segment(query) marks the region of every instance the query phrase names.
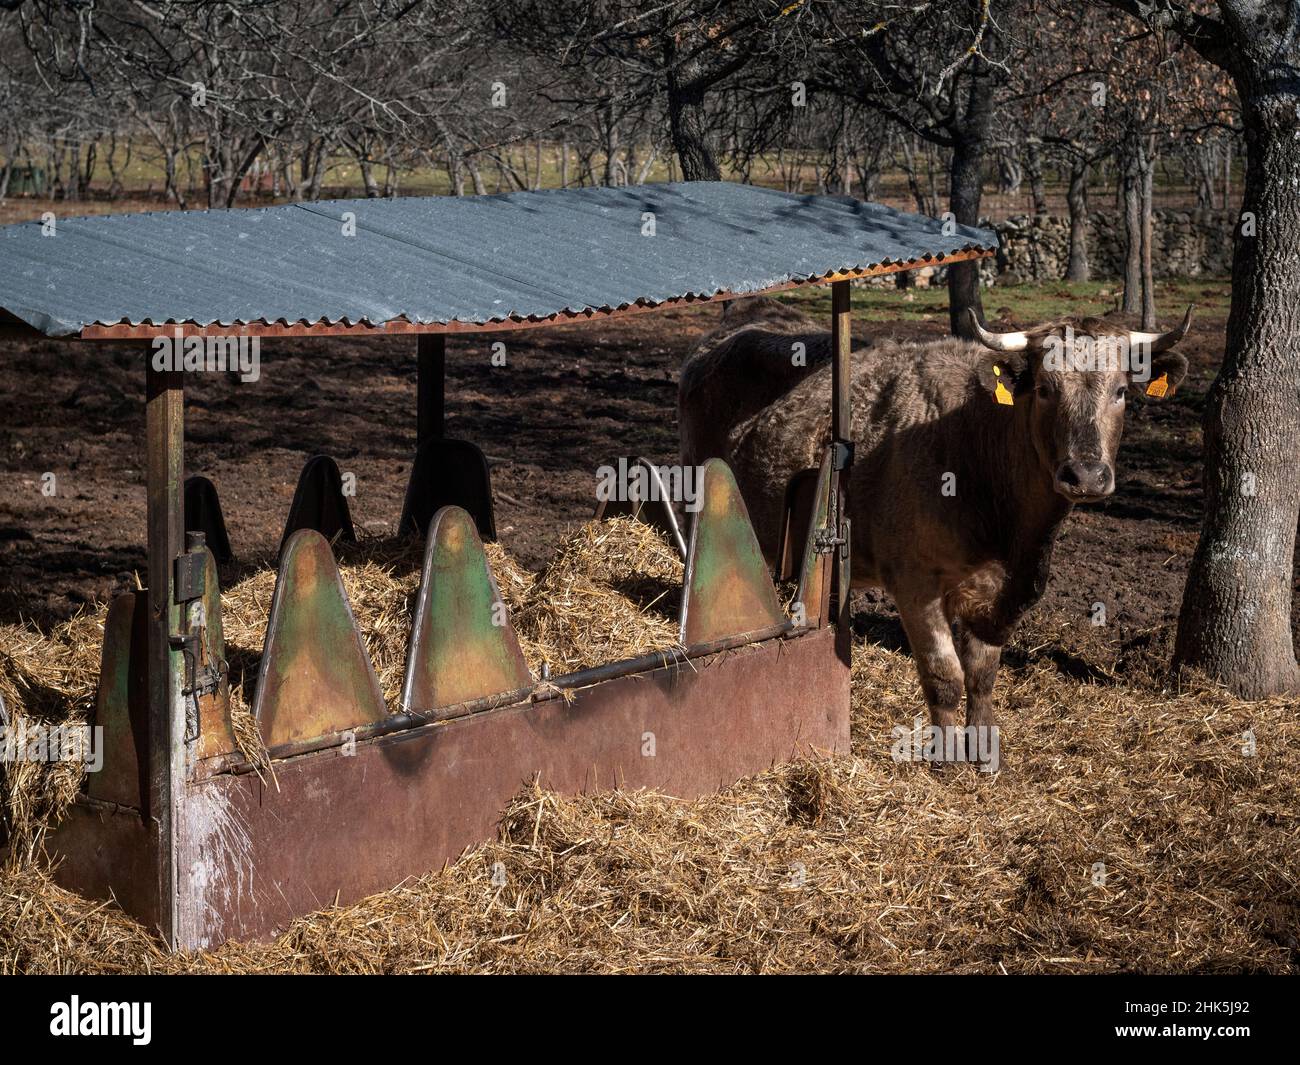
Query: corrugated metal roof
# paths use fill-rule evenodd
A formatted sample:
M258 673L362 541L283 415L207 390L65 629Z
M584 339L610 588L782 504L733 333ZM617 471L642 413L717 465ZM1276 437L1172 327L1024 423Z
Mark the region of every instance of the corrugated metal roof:
M702 182L512 193L498 196L340 200L252 209L130 214L58 219L52 237L36 222L0 227L0 308L48 336L68 336L96 326L181 324L228 327L279 323L384 325L398 320L418 326L486 326L766 290L841 274L868 272L964 253L989 254L998 246L994 233L963 226L946 235L940 221L842 197L789 194L749 185ZM344 235L347 215L355 216L355 235Z

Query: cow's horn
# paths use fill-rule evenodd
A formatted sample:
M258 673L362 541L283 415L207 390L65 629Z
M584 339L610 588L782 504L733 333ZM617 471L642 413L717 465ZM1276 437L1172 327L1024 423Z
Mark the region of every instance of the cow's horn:
M997 333L986 330L979 320L973 308L968 308L966 312L968 319L981 343L994 351L1012 352L1025 350L1028 346L1028 338L1024 332Z
M1132 331L1128 334L1130 346L1134 346L1139 344L1148 345L1151 352L1156 353L1169 349L1183 339L1189 330L1194 305L1189 305L1181 324L1173 330L1163 333Z

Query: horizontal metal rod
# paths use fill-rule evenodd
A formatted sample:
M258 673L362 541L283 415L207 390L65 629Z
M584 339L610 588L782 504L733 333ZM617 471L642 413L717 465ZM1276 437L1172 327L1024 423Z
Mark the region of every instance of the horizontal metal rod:
M547 679L548 687L534 687L499 694L456 706L423 712L407 711L391 715L381 721L349 731L355 742L360 743L416 728L437 726L529 701L535 703L563 697L563 693L603 682L692 662L728 650L760 645L778 637L795 638L817 630L786 622L781 625L686 648L674 648ZM273 748L267 751L273 763L342 746L348 733L333 733L328 735ZM200 764L202 778L225 773L241 774L255 772L258 768L240 755L226 755Z

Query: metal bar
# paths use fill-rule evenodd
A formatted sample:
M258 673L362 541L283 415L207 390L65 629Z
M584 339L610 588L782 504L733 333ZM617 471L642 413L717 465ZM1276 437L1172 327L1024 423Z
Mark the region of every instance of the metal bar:
M417 447L432 438L441 438L445 436L445 333L419 334L417 341L417 370L418 374L417 397Z
M172 637L180 634L181 611L173 593L173 561L182 553L184 517L183 490L183 373L157 370L146 351L146 460L148 559L149 732L150 736L149 795L149 823L155 839L159 930L166 943L173 943L176 929L176 856L177 809L184 783L184 748L183 659L180 651L172 648Z
M427 726L442 726L451 721L526 702L539 703L563 697L565 691L576 691L599 683L673 667L690 665L694 671L700 661L726 651L766 646L768 641L780 638L786 641L796 640L816 630L795 628L788 621L769 629L738 635L687 649L677 647L550 678L550 688L521 689L443 709L441 715L408 711L388 715L381 721L306 741L273 746L267 752L277 762L340 746L350 737L357 743ZM201 776L205 778L223 773L253 773L258 768L237 754L213 760L201 767Z
M833 438L838 443L850 442L851 435L851 318L849 281L845 280L832 283L832 349L833 353L832 372Z
M420 335L488 332L606 320L673 308L781 292L857 278L888 275L920 268L993 257L994 252L975 249L864 268L835 272L822 277L793 281L745 292L722 291L709 296L687 296L655 302L635 303L619 308L601 307L528 318L512 317L485 322L458 321L419 323L398 317L381 323L301 322L290 323L257 321L248 323L198 325L193 322L95 324L84 326L77 335L65 338L102 341L136 339L150 340L159 334L173 335L178 328L183 336L229 336L233 330L245 336L282 337ZM29 337L45 335L25 326L12 335ZM0 326L0 339L5 335Z

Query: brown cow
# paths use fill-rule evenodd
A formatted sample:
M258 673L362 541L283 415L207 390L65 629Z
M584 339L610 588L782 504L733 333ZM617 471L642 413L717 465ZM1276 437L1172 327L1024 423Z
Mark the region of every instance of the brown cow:
M992 691L1002 647L1019 618L1042 596L1058 531L1074 505L1104 498L1114 490L1114 466L1129 388L1147 377L1105 361L1061 360L1069 337L1131 343L1137 360L1148 358L1151 399L1172 396L1187 371L1186 360L1171 349L1188 331L1191 308L1180 327L1166 334L1135 333L1102 318L1064 319L1018 333L992 334L975 323L983 344L951 339L922 344L879 339L859 348L853 357L852 420L857 453L850 477L853 585L884 588L896 602L919 672L933 724L954 733L964 685L968 726L993 726ZM681 377L679 408L684 464L697 464L717 454L728 461L737 477L762 547L771 560L777 547L789 477L817 463L830 438L830 336L810 330L811 323L774 314L761 302L728 323L689 358ZM806 368L791 363L798 343L806 353Z

